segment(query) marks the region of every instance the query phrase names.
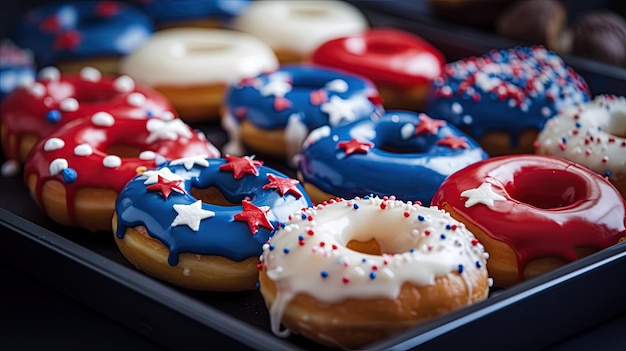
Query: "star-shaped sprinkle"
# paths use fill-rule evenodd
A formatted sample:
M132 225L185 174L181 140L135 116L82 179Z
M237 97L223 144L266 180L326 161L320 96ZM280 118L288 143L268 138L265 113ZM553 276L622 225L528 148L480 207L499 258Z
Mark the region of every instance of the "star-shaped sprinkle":
M463 137L456 137L452 135L448 135L443 139L439 140L436 144L438 145L447 146L454 150L461 148L465 149L469 148L469 146L467 142L467 139Z
M261 226L269 230L274 230L274 228L267 218L267 212L269 212L269 207L267 206L258 207L247 200L242 200L243 212L239 213L234 216L234 220L243 221L247 222L251 232L253 236L258 232L259 226Z
M286 98L282 97L276 97L274 100L274 109L278 112L285 110L292 106L292 104L290 100Z
M330 101L325 103L321 105L321 111L326 113L329 117L329 124L333 126L338 125L342 121L347 122L355 120L357 116L352 109L352 107L349 101L341 99L341 98L335 95L330 98Z
M470 189L463 191L460 195L468 198L465 203L465 207L468 208L473 206L477 204L483 204L493 209L495 201L505 201L506 198L494 192L490 183L485 183L481 184L478 188Z
M416 125L415 134L416 135L427 133L430 134L437 134L439 128L445 126L446 122L442 120L437 120L433 119L422 113L419 116L420 124Z
M170 164L171 166L178 165L182 164L186 170L190 170L196 165L203 167L208 167L210 163L206 159L208 155L197 155L176 159L171 161Z
M219 170L232 171L235 179L240 179L246 175L244 174L251 174L257 176L259 173L257 167L263 165L262 161L255 160L251 157L247 156L242 157L238 157L229 155L224 155L227 162L219 167Z
M63 32L56 37L54 41L53 46L55 50L74 50L80 44L82 39L80 33L76 31L72 30L68 30Z
M191 138L193 136L189 126L185 124L182 120L176 119L167 121L159 119L147 119L146 130L151 133L149 135L146 139L146 143L151 144L158 140L178 140L179 137Z
M260 88L260 92L262 96L268 96L283 97L292 90L292 85L288 81L278 80L274 80L267 83L267 84Z
M366 153L375 145L370 142L363 142L359 141L355 138L353 138L349 141L342 141L337 144L338 148L343 149L345 152L346 156L355 153Z
M300 198L303 194L298 190L297 186L299 183L299 181L291 178L285 178L277 176L273 174L268 174L267 176L269 183L263 186L262 189L277 189L279 193L283 196L288 193L291 194L297 198Z
M104 17L110 17L115 15L120 12L119 11L119 4L113 1L102 1L98 3L97 3L94 10L97 15Z
M208 210L202 209L202 202L203 201L199 200L189 205L179 204L174 204L173 208L178 214L174 219L171 225L172 227L180 225L186 225L194 231L198 231L200 224L201 220L209 218L215 216L215 212Z
M161 175L158 175L158 179L157 183L149 185L145 188L149 191L160 191L164 197L164 198L168 198L172 191L176 191L185 195L186 191L179 185L182 183L182 179L175 179L171 180L166 178Z
M154 184L158 182L158 177L160 176L171 181L172 180L184 180L180 175L172 173L170 169L166 167L164 167L158 170L148 170L142 173L142 175L148 178L144 181L144 185Z
M309 98L311 104L316 106L325 103L328 99L328 95L326 91L319 89L321 90L315 90L311 91Z

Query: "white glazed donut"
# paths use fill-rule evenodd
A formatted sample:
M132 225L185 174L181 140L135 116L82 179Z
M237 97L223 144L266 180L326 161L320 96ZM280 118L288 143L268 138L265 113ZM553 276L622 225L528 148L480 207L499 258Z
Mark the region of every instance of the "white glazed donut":
M490 283L486 267L486 254L483 247L467 229L445 212L434 207L426 207L397 200L393 197L366 197L349 200L337 199L299 212L264 245L260 268L260 291L269 309L272 331L279 336L287 336L291 330L320 343L350 349L365 346L456 309L487 297ZM281 322L287 329L281 331Z
M535 145L537 154L550 155L566 159L584 166L608 178L611 183L626 197L626 98L622 96L604 95L598 95L591 102L566 109L550 120L539 134Z
M188 121L219 118L219 107L226 87L230 84L277 68L279 63L271 48L258 39L246 33L222 29L176 28L159 31L145 44L124 59L121 64L121 70L139 82L152 87L161 92L171 100L181 117Z
M345 2L336 0L324 1L277 1L266 0L252 2L245 12L235 18L232 28L250 33L267 43L276 53L281 63L292 63L305 61L319 45L329 40L344 36L359 34L369 28L367 20L363 14L355 7Z

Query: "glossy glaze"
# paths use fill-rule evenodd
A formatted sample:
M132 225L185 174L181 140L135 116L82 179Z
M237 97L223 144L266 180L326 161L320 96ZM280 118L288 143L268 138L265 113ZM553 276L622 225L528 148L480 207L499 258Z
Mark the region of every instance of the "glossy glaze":
M148 87L138 85L128 76L113 77L101 75L99 71L92 68L85 68L78 74L61 74L56 68L48 67L41 70L35 83L14 90L3 102L0 112L0 119L7 134L16 136L12 139L2 138L3 148L7 159L20 159L17 151L23 135L31 135L40 139L68 122L85 117L89 117L98 112L107 112L118 118L126 118L143 119L152 118L169 119L174 118L174 109L170 102L161 94Z
M14 29L14 39L17 45L33 50L39 67L56 64L60 61L75 58L85 58L97 56L118 56L128 54L148 39L153 31L152 21L146 14L123 2L113 1L74 1L66 3L48 4L33 8L24 14Z
M168 160L199 155L214 157L219 157L219 151L207 141L203 134L196 133L179 119L166 121L155 119L116 119L105 111L86 118L72 121L45 137L34 147L25 163L24 176L26 183L31 175L35 175L37 180L34 196L38 203L42 203L42 187L48 180L57 180L64 185L66 192L67 211L71 220L75 221L74 213L76 208L75 195L78 190L88 188L110 189L118 194L128 181L143 170L154 168ZM136 153L130 156L109 154L108 150L113 147L122 145L136 149Z
M378 119L364 119L333 128L325 127L314 130L304 143L299 165L299 169L303 180L332 195L347 198L372 194L383 196L392 194L403 201L419 201L428 204L436 190L444 179L457 170L488 157L475 141L454 127L441 120L434 120L423 114L401 111L389 111Z
M121 192L116 203L116 211L118 218L117 236L123 239L126 228L141 225L145 226L150 236L160 241L170 249L169 260L170 265L177 265L179 253L189 252L197 254L222 256L236 261L241 261L261 254L263 245L283 223L289 219L291 214L312 204L296 180L283 187L287 176L248 158L229 157L225 159L198 159L191 168L186 168L175 160L158 169L148 171L132 179ZM233 206L226 206L202 202L199 208L198 226L196 230L178 220L175 206L189 206L199 201L189 194L193 188L204 189L211 187L216 187ZM157 181L159 175L171 180L179 180L180 190L173 191L169 196L164 196L162 192L148 189ZM232 169L242 169L242 176L237 179Z
M369 78L378 86L389 86L408 89L417 85L427 85L435 78L440 76L444 67L445 59L442 53L425 40L409 32L391 28L374 28L363 33L328 41L316 49L311 58L313 63L344 70Z
M510 135L511 147L517 146L519 136L526 130L541 130L546 121L562 109L573 104L588 101L590 97L588 87L584 79L564 64L563 60L554 53L542 47L517 47L506 50L493 50L480 57L473 57L446 64L442 78L435 79L427 104L426 112L435 118L446 120L459 127L468 129L473 137L479 139L487 133L498 131Z
M36 74L34 60L31 51L19 48L11 40L5 39L0 42L0 103L6 95L21 86L31 84L35 79Z
M251 0L134 0L138 8L144 11L158 24L164 24L181 21L188 20L208 18L215 18L223 21L227 21L240 14L245 11Z
M518 263L519 281L523 280L523 271L527 263L535 259L545 257L556 257L568 262L577 260L575 247L605 248L617 243L620 238L626 236L626 206L622 197L608 181L585 167L561 159L535 155L493 157L474 164L450 176L440 187L433 198L432 205L448 210L456 218L467 225L471 223L490 237L507 244L514 250Z

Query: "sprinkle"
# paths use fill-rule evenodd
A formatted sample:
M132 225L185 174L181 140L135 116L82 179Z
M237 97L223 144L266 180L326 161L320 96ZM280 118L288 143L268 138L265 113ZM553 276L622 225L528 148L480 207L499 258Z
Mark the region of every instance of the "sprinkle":
M46 114L46 120L51 123L58 123L61 119L61 114L59 110L54 109L49 111Z
M146 97L143 94L139 93L132 93L128 95L127 99L127 103L132 106L138 107L144 105L146 101Z
M359 209L358 203L357 205L356 202L353 206L353 207L355 210Z
M50 163L49 167L49 171L51 176L54 176L62 172L62 170L68 168L68 163L66 159L61 158L57 158Z
M89 156L93 154L93 150L91 146L88 144L79 144L81 145L77 145L74 149L74 154L77 156Z
M371 271L369 275L370 279L374 280L375 279L377 275L376 272Z
M290 251L290 249L288 248L284 248L283 250L285 254L288 254Z
M81 78L82 79L86 81L95 82L96 82L100 81L101 77L101 72L97 69L93 67L87 66L81 69L79 74Z
M67 184L74 182L77 178L77 172L72 168L66 168L61 172L64 182Z
M421 215L417 215L419 216L417 217L419 221L424 221L425 219L425 217Z
M481 268L482 267L482 263L481 265L480 261L476 261L475 266L476 264L476 268Z
M39 79L49 81L58 81L60 78L60 71L55 67L50 66L42 69L39 73Z
M344 276L343 278L342 276L342 281L345 285L346 284L350 282L350 279L349 278Z
M77 100L73 98L68 98L61 101L59 106L62 111L70 112L74 112L78 110L79 106L79 104Z
M134 80L130 77L126 75L124 75L115 79L114 83L114 87L118 92L125 93L129 93L135 89L135 84Z
M108 155L103 159L102 163L104 167L111 168L116 168L120 166L122 162L120 157L115 155Z
M62 139L54 137L53 138L49 138L44 144L44 151L48 152L60 149L64 147L65 143Z
M446 240L446 235L442 233L441 235L440 233L440 239L444 240L445 238Z
M110 114L106 112L101 111L96 113L92 115L91 121L94 125L102 127L110 127L114 125L115 123L115 118Z
M406 211L403 213L403 215L406 219L407 218L410 216L410 213Z
M13 160L8 160L3 163L0 169L0 175L4 176L5 177L17 176L19 174L21 165L19 161L17 160L11 159Z
M329 273L326 271L321 271L320 274L322 278L327 278Z
M383 211L387 206L386 202L384 200L382 203L381 201L380 207Z
M156 157L156 153L152 152L154 151L144 151L139 154L139 159L144 160L154 160Z
M262 270L263 269L263 265L262 263L258 263L256 266L256 267L258 270Z
M479 241L477 239L473 239L471 242L472 246L474 246L478 245Z
M275 246L272 244L269 245L269 250L272 251L275 249Z
M463 273L464 267L462 264L459 264L458 267L458 272L459 274Z

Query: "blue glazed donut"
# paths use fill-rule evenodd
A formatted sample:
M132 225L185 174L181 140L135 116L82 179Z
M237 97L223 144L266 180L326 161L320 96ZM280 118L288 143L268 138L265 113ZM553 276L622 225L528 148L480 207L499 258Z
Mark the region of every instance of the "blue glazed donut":
M157 25L173 23L183 21L202 19L206 18L219 20L221 22L227 21L243 12L249 4L250 0L135 0L138 7L149 15L154 20Z
M108 1L75 1L66 3L45 5L34 8L24 14L16 26L14 34L14 40L18 46L31 49L39 66L57 65L61 62L98 57L114 56L118 57L129 53L145 41L153 32L153 24L151 19L141 11L122 2Z
M378 91L371 81L364 78L337 70L311 65L301 64L284 66L277 70L251 79L246 79L231 86L225 96L223 124L229 135L231 141L225 147L225 152L233 154L244 154L243 144L253 150L274 156L287 157L289 162L300 150L302 142L310 130L326 125L336 126L355 120L381 115L383 109Z
M439 185L451 174L475 162L487 158L487 154L469 137L444 121L432 119L426 115L403 111L389 111L378 119L364 119L341 126L332 128L327 126L312 131L304 143L302 152L299 159L299 176L313 202L322 202L334 197L350 198L372 194L380 196L394 195L404 201L419 201L428 205Z
M258 274L256 267L263 245L283 223L290 219L291 214L312 204L298 181L266 166L262 162L247 156L237 157L228 155L224 158L193 157L171 161L160 168L147 171L133 178L120 193L116 201L116 217L113 228L118 246L126 258L141 270L151 275L185 287L206 290L237 290L254 288ZM142 248L133 248L138 226L145 227ZM198 195L215 188L222 194L223 199L215 195ZM221 282L218 278L221 269L229 271ZM147 250L146 255L138 254L140 250ZM197 267L195 263L202 263L207 266ZM207 271L213 277L206 278Z
M16 46L9 40L5 39L0 42L0 101L2 101L6 95L21 85L28 85L35 81L36 74L34 60L30 51L22 49Z
M534 153L532 144L547 120L555 115L563 108L589 100L590 94L585 80L566 65L558 55L539 46L532 47L516 47L506 50L493 50L480 57L471 57L447 64L441 77L435 80L427 101L425 112L434 118L446 120L465 131L479 142L484 149L492 156L514 153ZM483 139L493 133L503 134L487 139Z

